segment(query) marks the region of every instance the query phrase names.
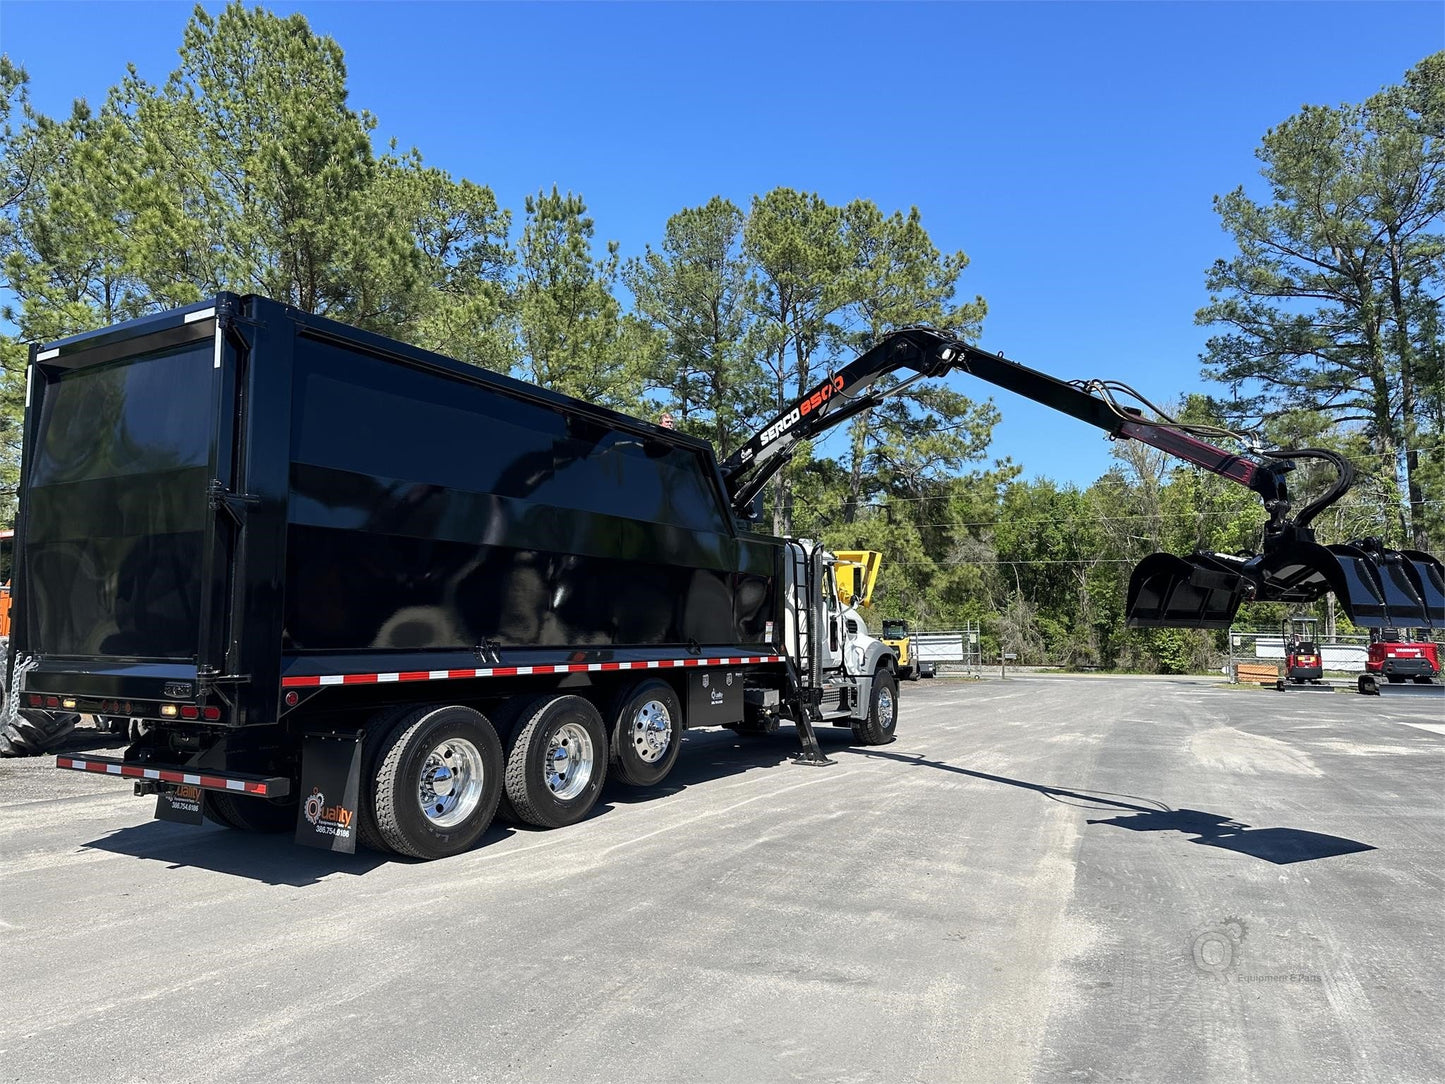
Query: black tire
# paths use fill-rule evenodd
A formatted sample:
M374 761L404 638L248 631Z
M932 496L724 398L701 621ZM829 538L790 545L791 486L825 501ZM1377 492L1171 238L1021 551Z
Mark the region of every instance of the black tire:
M0 756L13 757L41 755L57 747L75 728L80 718L80 714L67 712L37 713L33 719L19 713L7 724L0 728Z
M609 732L610 744L609 766L614 778L628 786L651 786L662 782L673 768L679 756L684 729L681 705L673 687L665 681L651 678L633 687L621 697L613 714Z
M217 823L244 831L262 834L273 834L295 830L299 800L295 796L279 799L239 796L216 791L207 791L205 798L206 813Z
M852 729L856 742L866 745L881 745L891 743L895 738L898 705L897 684L893 674L887 669L879 669L872 680L866 719L853 719Z
M384 845L400 854L423 859L438 859L461 853L472 847L492 823L501 793L504 765L501 744L489 720L473 709L457 705L418 708L404 714L379 746L374 777L369 779L371 794L362 800L370 805L375 827ZM420 798L425 792L436 805L436 815L424 811ZM454 806L449 800L459 777L465 790ZM444 781L449 785L444 793L439 785Z
M582 820L591 810L599 795L607 773L608 757L606 731L599 711L588 701L573 694L547 699L523 724L514 741L506 766L506 792L520 820L546 829L560 827ZM562 764L562 770L553 773L548 766Z
M416 709L411 705L396 705L379 710L365 722L360 776L363 790L367 789L375 779L382 752L401 719ZM357 820L358 842L369 849L386 854L394 853L384 840L377 825L370 794L364 794L360 799Z
M525 722L550 699L550 695L534 695L524 694L513 697L499 705L490 716L503 746L505 759L509 762L514 748L517 736ZM508 796L504 785L499 801L496 818L507 823L525 823Z
M214 801L213 793L207 792L202 805L203 817L224 828L241 829L241 825L229 818L230 804L221 805Z

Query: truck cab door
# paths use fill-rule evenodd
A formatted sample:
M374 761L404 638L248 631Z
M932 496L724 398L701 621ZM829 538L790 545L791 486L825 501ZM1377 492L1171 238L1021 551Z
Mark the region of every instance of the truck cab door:
M834 567L830 562L826 567L822 586L824 625L820 637L821 666L825 671L843 666L845 639L843 624L842 607L838 593Z

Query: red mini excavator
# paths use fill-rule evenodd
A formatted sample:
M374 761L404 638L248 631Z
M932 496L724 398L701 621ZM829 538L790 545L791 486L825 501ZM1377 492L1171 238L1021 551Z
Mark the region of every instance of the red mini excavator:
M1323 678L1323 659L1316 635L1317 619L1308 617L1296 617L1285 621L1284 636L1286 671L1284 676L1289 683L1300 685L1307 683L1320 684Z

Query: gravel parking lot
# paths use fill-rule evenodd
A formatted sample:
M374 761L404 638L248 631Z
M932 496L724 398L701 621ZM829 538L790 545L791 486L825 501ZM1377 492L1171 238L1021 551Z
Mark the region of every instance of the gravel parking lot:
M721 730L691 733L674 776L649 792L610 787L590 820L555 833L496 826L474 852L432 864L302 850L281 838L159 823L122 782L49 769L50 760L0 763L0 1075L11 1080L384 1079L631 1081L1437 1081L1445 1078L1442 923L1445 882L1445 699L1438 688L1382 696L1224 689L1206 680L1033 677L905 685L898 742L878 749L849 748L844 730L822 732L835 767L794 766L792 733L751 740Z

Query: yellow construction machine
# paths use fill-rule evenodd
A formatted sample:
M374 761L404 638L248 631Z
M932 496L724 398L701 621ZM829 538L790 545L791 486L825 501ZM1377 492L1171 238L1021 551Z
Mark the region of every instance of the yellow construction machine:
M871 597L881 565L882 555L879 551L839 551L834 554L836 560L835 573L840 601L844 606L867 608L871 607ZM881 622L880 640L894 650L897 656L897 675L899 679L917 680L921 677L936 677L935 663L919 661L907 621L899 619L886 619Z

